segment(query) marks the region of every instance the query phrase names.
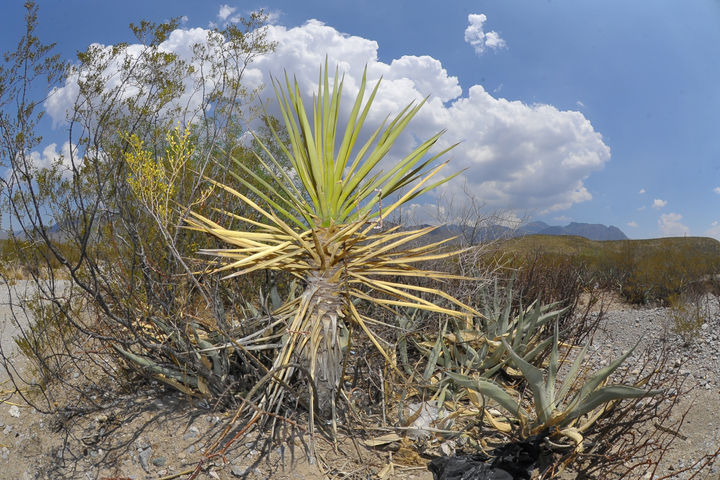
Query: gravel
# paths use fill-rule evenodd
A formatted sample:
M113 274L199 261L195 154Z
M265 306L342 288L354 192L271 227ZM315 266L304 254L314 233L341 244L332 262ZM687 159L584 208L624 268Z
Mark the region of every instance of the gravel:
M595 351L595 363L604 364L619 356L639 342L638 346L626 363L629 369L640 368L642 353L649 348L650 355L659 355L664 347L670 352L670 361L666 374L684 376L683 388L692 388L688 395L680 399L679 404L673 411L678 417L689 408L689 412L679 432L688 440L678 438L662 460L661 465L662 472L654 479L665 475L678 480L691 478L694 470L672 474L693 464L704 455L713 454L720 446L720 335L720 297L707 296L702 299L700 304L706 319L698 328L692 342L688 343L674 331L673 311L667 308L635 308L619 305L604 314L599 330L591 342L591 349ZM717 464L693 478L720 478Z

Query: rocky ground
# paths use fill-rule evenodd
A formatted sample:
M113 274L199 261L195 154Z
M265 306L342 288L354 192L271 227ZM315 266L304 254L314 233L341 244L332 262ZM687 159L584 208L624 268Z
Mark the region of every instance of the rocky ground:
M660 462L662 476L666 475L673 479L687 479L697 472L697 467L681 472L691 466L704 456L716 454L720 446L720 298L708 296L699 301L698 305L705 319L693 333L683 336L675 332L675 314L671 308L637 308L615 303L604 316L601 327L593 340L593 348L605 362L617 357L637 343L636 353L628 359L629 369L641 362L639 353L648 350L658 355L666 347L670 353L670 361L665 375L679 375L683 383L682 391L689 391L679 399L677 407L673 409L673 420L679 423L683 414L687 413L678 429L680 436ZM720 479L720 458L694 478ZM686 338L693 339L689 343Z
M42 414L29 407L8 381L6 375L0 407L0 479L91 479L124 480L188 478L203 452L228 422L232 413L218 414L203 402L190 402L182 395L149 384L138 392L105 391L96 393L104 408L91 414L75 416L71 407L54 414ZM680 436L662 459L656 478L689 479L696 469L683 470L720 447L720 301L708 297L706 322L699 327L696 341L689 345L673 331L673 322L669 310L660 308L638 309L616 303L605 316L591 347L598 365L606 363L640 341L636 351L670 349L671 359L666 375L679 375L685 379L682 391L688 390L673 411L677 422L687 412L678 428ZM296 428L285 425L281 436L286 439L267 457L261 456L262 440L253 435L239 439L223 458L219 457L208 462L197 477L201 479L267 478L290 479L347 478L392 478L428 480L433 477L423 466L403 467L403 455L414 455L410 450L376 451L348 438L336 447L320 440L318 444L318 457L314 463L306 461L307 439L301 424ZM720 479L719 462L702 471L695 478ZM21 327L7 321L2 345L6 353L12 344L6 340ZM67 371L67 375L81 388L86 371ZM23 393L27 398L39 400L38 392L24 385ZM639 352L629 360L629 368L642 359ZM16 357L17 364L22 365L22 358ZM377 431L378 436L388 432Z

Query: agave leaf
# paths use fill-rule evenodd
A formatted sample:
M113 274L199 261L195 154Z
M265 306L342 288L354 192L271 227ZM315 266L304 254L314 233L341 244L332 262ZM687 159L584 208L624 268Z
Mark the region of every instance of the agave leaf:
M598 407L612 401L633 398L639 398L647 396L653 396L664 392L664 390L646 390L630 386L622 385L613 385L602 387L593 391L582 400L567 416L567 421L586 414Z
M569 410L573 411L578 404L585 401L588 396L598 388L632 353L639 343L630 349L623 355L612 362L604 368L599 370L590 377L581 388L579 392L574 397L568 408Z
M558 366L558 347L559 341L558 324L557 320L555 321L553 335L553 343L550 356L547 379L545 389L549 397L549 406L551 414L556 407L555 399L555 385Z
M402 440L401 436L395 433L390 433L372 439L368 439L363 441L364 444L369 447L372 447L384 445Z
M403 368L408 375L412 375L412 369L409 363L407 344L407 332L410 330L411 318L404 313L398 316L398 325L400 328L397 341L399 355L401 364Z
M116 345L111 345L116 351L124 356L133 363L147 370L152 373L157 374L174 379L182 384L197 387L197 378L159 365L156 363L146 358L128 351L127 351Z
M532 364L537 356L544 352L549 344L553 342L553 337L549 337L539 342L528 352L523 355L523 359L528 362Z
M517 355L506 341L501 339L516 366L521 370L533 393L535 404L535 408L539 421L544 424L549 419L552 412L552 406L551 395L546 381L541 370L530 364Z
M483 410L484 417L493 428L501 432L506 433L510 433L512 430L512 426L507 422L500 420L496 418L486 409Z
M490 398L496 402L512 415L516 417L528 417L527 413L515 400L512 396L505 391L502 387L491 381L479 378L473 378L466 375L462 375L450 372L446 373L453 382L461 386L475 390L481 394Z
M539 312L537 308L537 302L535 302L530 306L533 308L528 308L525 312L521 309L514 323L515 323L514 328L507 333L512 333L510 346L511 346L513 350L519 350L524 347L525 336L528 330L528 325L532 324L537 317L539 317ZM537 329L532 329L533 333L537 332Z
M577 355L561 386L556 395L558 402L563 402L572 385L575 381L588 349L589 344L586 344Z
M210 390L204 378L198 375L197 382L198 389L202 395L207 396L205 397L210 396Z
M437 365L438 359L442 351L444 336L446 330L447 324L447 320L445 320L437 338L434 346L428 358L427 364L423 374L424 381L429 381L429 380L434 372Z
M575 450L576 453L582 453L584 449L583 444L583 437L579 430L571 427L572 428L567 428L562 430L557 433L571 439L576 445Z

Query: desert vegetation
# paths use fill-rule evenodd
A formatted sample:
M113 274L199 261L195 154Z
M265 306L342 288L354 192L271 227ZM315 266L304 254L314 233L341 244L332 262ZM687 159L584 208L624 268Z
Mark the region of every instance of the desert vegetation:
M602 291L617 291L631 302L671 302L681 311L691 292L715 285L717 247L701 240L676 246L623 243L537 247L543 243L529 237L495 246L452 247L446 242L422 242L434 227L412 228L393 217L401 205L452 178L435 146L441 134L422 140L395 165L382 162L423 103L411 103L369 136L361 129L381 81L366 95L364 82L348 113L341 108L342 77L319 65L319 84L311 105L289 73L274 84L281 117L271 118L258 107L257 93L243 87L245 66L274 47L263 35L264 15L255 13L238 25L215 31L192 48L202 72L158 48L177 23L132 25L143 51L130 53L122 43L107 49L93 46L68 65L35 37L36 6L27 4L27 34L0 70L1 158L7 171L2 181L3 226L11 237L2 243L4 282L25 279L35 284L35 294L19 306L35 320L16 340L31 369L18 373L7 354L2 360L18 392L39 411L77 416L104 410L109 387L129 393L156 383L227 414L222 432L207 442L201 457L184 475L193 479L253 431L266 438L268 451L290 429L302 438L306 457L315 458L318 444L358 438L365 449L395 449L395 460L371 474L390 479L401 465L425 465L431 458L470 452L495 459L509 445L533 447L533 459L516 474L552 478L564 471L596 478L625 478L649 472L673 440L665 391L680 388L675 377L660 374L667 357L650 357L634 373L622 368L632 349L607 364L588 369L587 342L602 315ZM37 131L44 95L36 92L71 77L78 81L77 101L68 116L69 157L40 169L30 153L42 143ZM190 90L201 102L191 105L173 101ZM325 475L347 476L326 463ZM695 328L685 314L677 328ZM120 77L107 78L110 64ZM664 428L644 428L651 420ZM252 130L252 142L240 138Z

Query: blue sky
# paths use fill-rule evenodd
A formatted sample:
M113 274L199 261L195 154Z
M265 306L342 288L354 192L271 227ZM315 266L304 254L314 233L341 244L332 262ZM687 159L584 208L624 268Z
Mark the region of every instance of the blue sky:
M720 237L720 44L720 0L631 2L614 0L595 2L578 0L430 1L330 1L202 2L194 0L156 0L113 2L93 0L40 0L40 39L58 42L58 52L69 58L92 43L108 44L134 41L127 24L144 19L157 21L186 16L182 30L222 23L261 7L272 15L271 37L279 42L276 54L257 62L258 78L286 69L311 83L323 58L345 63L348 76L355 78L367 63L371 80L382 75L385 89L382 105L397 109L414 99L429 95L431 100L418 117L411 133L418 138L447 127L446 142L463 141L450 155L451 169L467 168L462 178L437 193L461 203L466 190L491 211L502 210L555 225L574 221L617 225L632 239L682 234ZM7 0L0 8L0 50L12 50L22 31L23 1ZM60 109L48 105L49 116L61 122L54 131L48 127L44 138L61 144L63 136ZM428 209L417 204L418 213Z

